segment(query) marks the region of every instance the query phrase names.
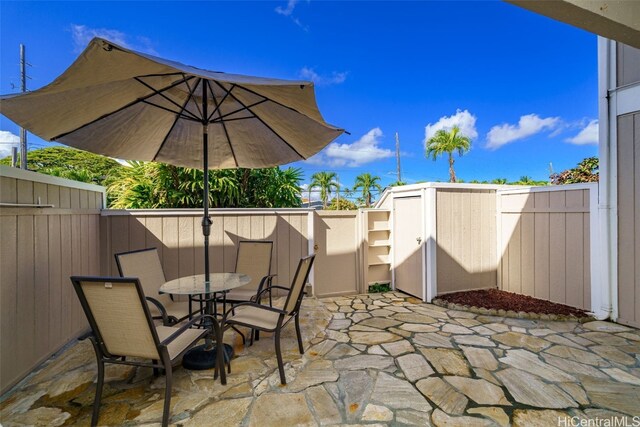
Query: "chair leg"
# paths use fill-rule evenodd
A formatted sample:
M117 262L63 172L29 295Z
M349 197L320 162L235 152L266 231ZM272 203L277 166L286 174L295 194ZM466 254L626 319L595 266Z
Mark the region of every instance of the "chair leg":
M167 367L165 364L165 375L166 381L165 396L163 412L162 426L164 427L168 426L170 414L171 393L172 389L172 368L170 364Z
M99 413L104 381L104 363L98 356L98 372L96 390L95 396L92 416L91 423L92 426L97 426L99 417Z
M280 328L277 328L275 334L275 346L278 365L279 372L282 386L286 384L286 379L284 371L283 363L280 344Z
M299 322L299 317L297 313L294 320L295 322L295 327L297 336L298 344L300 354L304 354L304 350L302 340Z

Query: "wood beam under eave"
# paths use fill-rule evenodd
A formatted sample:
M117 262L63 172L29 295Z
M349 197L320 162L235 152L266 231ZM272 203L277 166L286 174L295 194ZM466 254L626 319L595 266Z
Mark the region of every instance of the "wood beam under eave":
M633 47L640 48L640 0L611 0L607 1L601 0L503 0L507 2L548 17L583 29L607 38L612 39Z

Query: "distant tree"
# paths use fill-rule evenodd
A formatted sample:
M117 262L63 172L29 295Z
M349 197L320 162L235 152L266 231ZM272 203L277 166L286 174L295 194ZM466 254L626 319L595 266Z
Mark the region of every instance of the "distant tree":
M338 185L336 182L337 174L334 172L317 172L312 175L310 184L309 188L309 192L314 188L319 188L320 192L320 198L323 204L323 209L327 209L329 199L333 190L338 190Z
M378 176L374 176L369 173L362 173L356 177L354 186L353 187L354 191L361 190L361 197L366 207L370 207L373 199L372 192L374 189L381 193L382 188L379 182L381 178Z
M331 202L327 208L329 210L357 210L358 208L356 204L349 200L345 198L332 198Z
M458 126L455 126L449 131L442 129L437 131L434 136L428 139L426 143L426 150L425 154L427 158L431 157L435 161L437 157L446 153L448 154L449 162L449 168L450 182L454 183L457 182L454 167L453 151L457 151L459 156L461 156L470 149L471 144L471 140L469 137L459 134L460 130Z
M509 182L508 181L506 178L496 178L491 181L492 184L505 185Z
M543 186L548 185L548 182L544 181L537 181L528 176L521 176L519 180L515 182L511 183L514 185L518 185L537 186Z
M599 182L599 159L596 157L590 157L584 159L574 168L563 171L563 172L551 174L550 178L552 185L557 185L588 182Z
M114 208L200 208L203 201L204 175L201 170L178 167L161 163L143 162L129 162L130 166L121 169L109 178L107 190L109 205ZM278 167L262 169L239 169L211 170L209 176L209 202L212 207L299 207L301 203L301 190L299 185L302 177L301 169L290 168L282 170Z
M389 184L390 187L397 186L402 186L407 185L407 183L403 181L396 181Z
M102 185L111 173L124 167L112 158L64 146L52 146L28 151L27 156L27 163L28 169L37 172L85 182L88 182ZM0 164L7 165L11 165L11 158L7 157L0 160Z

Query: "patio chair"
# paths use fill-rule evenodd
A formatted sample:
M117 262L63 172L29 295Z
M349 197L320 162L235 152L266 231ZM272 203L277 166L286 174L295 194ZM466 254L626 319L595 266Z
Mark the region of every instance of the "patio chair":
M273 289L281 289L288 293L283 309L262 305L256 302L244 302L236 305L225 313L222 320L222 329L231 326L241 326L260 331L275 332L275 347L281 384L286 384L280 344L281 329L293 319L295 324L298 346L300 354L304 354L299 322L299 313L305 287L315 255L311 255L300 260L290 288L272 285L262 290L262 293L269 292Z
M114 254L120 277L134 277L138 278L143 287L149 305L150 311L154 319L162 319L163 325L168 326L176 324L202 312L202 304L200 303L198 309L194 310L191 298L187 301L174 301L171 295L159 294L158 290L166 281L158 253L156 248L145 249Z
M97 426L106 363L151 367L156 372L160 369L164 370L166 379L165 397L162 424L168 426L172 383L172 367L185 352L199 340L212 331L208 328L202 329L190 329L194 323L204 321L208 325L212 325L214 342L222 344L222 334L216 318L207 315L197 316L181 327L155 326L140 281L135 278L85 277L73 276L71 280L93 333L89 337L94 347L98 366L98 377L91 424ZM217 363L214 374L214 381L220 372L222 384L227 384L223 362L222 345L217 345Z
M248 240L239 242L236 260L235 272L248 275L251 279L250 283L241 287L233 289L226 293L225 299L227 303L235 304L243 302L256 302L257 295L271 284L271 281L275 275L271 275L271 268L273 241L258 241ZM271 293L269 292L270 302L271 300Z

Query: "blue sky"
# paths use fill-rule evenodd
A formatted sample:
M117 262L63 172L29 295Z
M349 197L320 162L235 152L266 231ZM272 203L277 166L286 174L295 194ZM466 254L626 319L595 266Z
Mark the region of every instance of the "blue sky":
M445 157L434 162L424 157L424 136L457 123L473 140L471 151L456 161L456 175L467 181L504 177L514 181L524 175L546 180L551 162L556 172L575 166L582 158L597 155L597 41L594 35L499 1L340 2L294 0L271 2L0 2L0 93L17 92L11 85L19 85L18 43L26 44L30 90L46 85L67 68L94 34L105 37L131 48L211 70L281 78L315 80L318 103L326 120L350 131L313 159L293 164L304 169L306 183L314 171L337 171L341 183L349 187L358 173L369 172L382 177L383 185L395 181L395 131L400 134L403 181L448 180L448 165ZM0 141L10 141L19 129L3 116L0 120ZM29 136L33 148L50 144L33 136ZM9 146L0 144L0 151Z

